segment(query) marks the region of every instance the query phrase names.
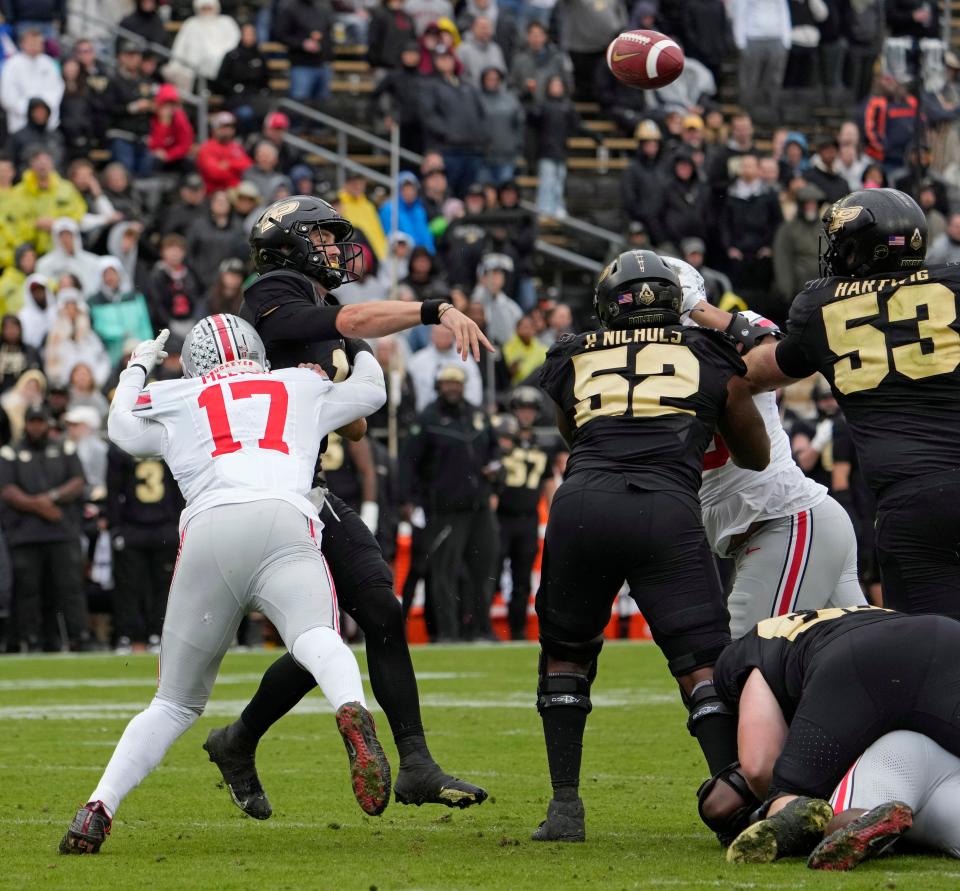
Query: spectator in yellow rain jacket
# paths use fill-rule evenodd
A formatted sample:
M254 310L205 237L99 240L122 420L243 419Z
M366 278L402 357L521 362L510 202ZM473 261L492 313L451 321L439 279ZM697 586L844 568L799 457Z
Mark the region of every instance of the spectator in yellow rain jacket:
M35 272L37 257L36 250L32 243L26 242L17 246L14 252L14 262L6 267L0 277L0 316L8 314L17 314L23 306L23 287L27 277Z
M338 196L342 215L365 236L378 261L385 259L387 255L387 241L376 207L366 195L366 177L348 169L343 187Z
M40 256L52 248L51 231L55 219L69 217L79 221L87 211L86 203L72 183L55 172L52 158L47 151L39 148L28 153L29 169L25 171L19 184L9 192L7 215L11 220L15 239L9 247L11 263L14 247L27 240L33 242ZM7 233L0 231L0 238L10 238ZM2 262L2 250L0 250L0 262Z

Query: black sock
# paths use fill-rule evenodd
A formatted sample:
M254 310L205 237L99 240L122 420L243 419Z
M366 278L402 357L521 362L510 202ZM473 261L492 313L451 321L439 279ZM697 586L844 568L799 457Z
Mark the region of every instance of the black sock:
M722 714L715 714L697 721L695 725L695 735L707 762L709 771L712 775L738 760L737 739L737 716Z
M254 696L241 714L240 721L254 741L258 741L274 723L295 707L316 685L314 677L297 663L291 654L287 653L271 665L266 671Z
M568 791L561 794L561 790L570 790L575 796L578 789L583 745L582 741L588 712L580 707L552 707L543 710L541 714L550 772L554 795L558 799L569 795Z
M380 586L368 589L355 599L355 604L350 614L364 632L367 658L367 669L373 694L388 718L400 755L418 752L430 757L424 737L416 679L406 639L402 610L392 589Z
M418 728L406 728L394 737L402 765L406 761L421 761L425 759L432 763L433 759L426 742L422 727Z

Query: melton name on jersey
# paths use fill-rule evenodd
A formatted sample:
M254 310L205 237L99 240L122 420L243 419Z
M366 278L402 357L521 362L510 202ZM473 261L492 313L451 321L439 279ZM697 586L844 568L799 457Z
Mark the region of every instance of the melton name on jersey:
M678 324L658 327L603 330L564 337L552 347L541 370L540 384L561 410L572 435L572 447L566 477L582 469L626 473L635 486L657 490L674 487L695 494L699 488L703 458L725 404L728 379L747 370L727 336L708 329L686 328Z
M898 480L960 468L960 265L951 264L900 273L885 273L870 277L832 277L813 281L798 295L791 307L787 337L777 345L776 360L784 374L799 378L820 370L828 380L849 424L867 482L877 493Z

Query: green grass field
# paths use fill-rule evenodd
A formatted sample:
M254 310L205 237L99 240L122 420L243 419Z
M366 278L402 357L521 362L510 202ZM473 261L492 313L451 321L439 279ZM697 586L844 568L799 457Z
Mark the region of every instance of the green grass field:
M263 824L244 817L217 783L219 775L200 747L208 731L237 715L275 653L229 654L206 715L173 748L160 768L124 802L100 856L66 858L55 847L75 810L93 788L128 718L148 702L155 684L155 656L9 657L0 659L0 827L3 831L0 888L11 888L422 889L712 888L958 888L960 863L934 856L884 858L845 876L814 873L797 860L761 868L727 866L715 841L697 820L694 792L705 771L698 749L684 728L685 714L657 649L645 644L611 644L604 650L585 742L582 794L588 812L586 845L536 844L527 839L545 812L549 788L540 724L534 705L536 650L533 646L417 648L415 652L427 730L434 754L445 767L487 786L492 796L483 806L462 812L436 807L411 808L392 803L381 818L366 818L355 804L348 783L347 760L326 703L315 692L265 738L257 760L275 815ZM376 713L393 766L397 758L384 717Z

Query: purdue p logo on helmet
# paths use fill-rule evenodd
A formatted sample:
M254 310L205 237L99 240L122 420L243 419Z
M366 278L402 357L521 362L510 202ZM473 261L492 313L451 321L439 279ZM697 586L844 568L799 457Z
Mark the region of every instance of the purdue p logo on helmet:
M283 269L294 270L312 278L327 290L332 290L345 283L358 280L363 272L361 245L351 241L353 226L328 203L312 196L298 195L280 200L267 207L253 228L250 239L252 261L260 274Z
M826 276L860 276L886 272L912 271L922 266L927 252L927 223L923 211L910 196L896 189L882 188L861 190L851 193L828 208L822 217L823 229L820 247L821 273Z
M594 310L605 328L628 328L666 325L679 323L682 300L681 285L675 272L654 252L649 250L623 252L605 268L599 277L594 296Z

